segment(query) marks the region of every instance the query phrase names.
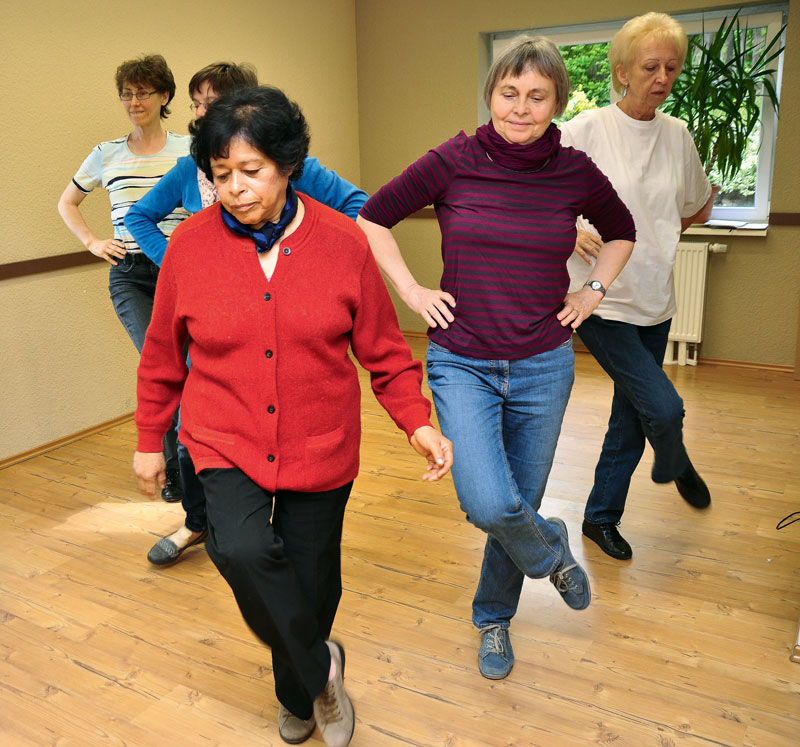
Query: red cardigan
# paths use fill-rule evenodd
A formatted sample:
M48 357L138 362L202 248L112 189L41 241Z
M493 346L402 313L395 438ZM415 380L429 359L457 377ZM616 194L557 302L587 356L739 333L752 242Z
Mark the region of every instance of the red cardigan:
M323 491L343 485L357 476L360 438L360 389L357 371L348 354L350 346L359 363L370 372L373 392L398 426L409 436L418 428L430 424L430 403L421 394L422 369L400 332L394 308L363 233L353 221L302 194L306 214L297 230L271 250L281 252L271 281L266 280L252 240L232 234L222 223L219 203L184 221L173 233L159 277L152 316L138 369L138 451L159 452L174 409L181 403L181 438L198 469L236 466L267 490ZM183 351L188 337L191 366L188 376Z

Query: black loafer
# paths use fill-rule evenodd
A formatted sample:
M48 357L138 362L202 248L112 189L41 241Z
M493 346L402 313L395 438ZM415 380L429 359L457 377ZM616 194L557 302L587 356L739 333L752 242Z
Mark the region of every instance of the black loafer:
M168 469L166 472L166 482L164 487L161 492L162 499L166 502L178 502L182 500L182 485L180 477L180 473L178 469Z
M592 540L607 554L616 559L630 559L632 556L632 549L628 542L623 538L617 528L617 523L611 522L594 524L584 520L582 526L582 533L587 537Z
M152 547L147 556L148 561L156 565L165 566L173 563L177 561L185 550L194 545L206 542L209 532L205 530L196 538L182 548L178 548L172 540L167 537L162 538Z
M706 484L694 468L690 462L687 469L674 481L679 492L684 499L691 505L696 508L702 509L709 506L711 500L710 493Z

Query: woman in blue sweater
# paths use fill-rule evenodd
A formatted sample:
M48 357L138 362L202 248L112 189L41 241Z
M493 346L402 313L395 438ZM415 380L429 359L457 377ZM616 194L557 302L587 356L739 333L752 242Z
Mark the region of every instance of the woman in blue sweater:
M147 195L129 210L125 218L125 224L149 259L160 267L167 249L167 238L157 225L179 208L192 214L217 202L219 198L213 185L190 156L179 158L176 164ZM188 547L204 542L207 538L205 497L189 453L179 443L178 460L183 490L182 504L186 515L185 523L174 532L161 538L148 553L148 560L157 565L168 565L175 562ZM201 119L214 101L238 88L258 86L256 70L247 64L213 63L199 71L190 79L189 92L196 118L188 128L193 135L197 120ZM355 220L368 195L323 166L315 158L305 157L302 176L293 184L297 191L304 193Z

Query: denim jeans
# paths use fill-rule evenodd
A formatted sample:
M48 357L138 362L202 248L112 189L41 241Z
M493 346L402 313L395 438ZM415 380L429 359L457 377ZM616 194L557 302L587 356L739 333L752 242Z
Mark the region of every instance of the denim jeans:
M553 460L563 417L574 378L574 356L570 340L552 350L520 360L484 360L458 355L431 341L427 352L427 374L442 432L455 444L452 473L460 505L468 521L487 533L481 576L473 602L473 623L480 629L497 624L506 630L517 608L524 577L545 578L559 566L563 551L559 531L538 514Z
M333 490L313 493L279 490L273 495L256 484L239 469L204 469L199 474L207 497L209 536L206 547L213 562L232 589L243 618L258 638L271 647L273 670L277 698L290 712L303 719L311 718L314 699L322 692L328 679L331 658L325 641L329 636L342 593L340 544L345 509L353 482Z
M662 368L671 320L652 326L639 326L623 322L611 321L592 315L582 323L577 332L582 341L614 382L614 392L608 428L595 472L594 484L585 509L585 519L591 523L618 522L623 514L632 476L642 456L646 437L655 451L651 477L655 483L670 483L687 468L689 461L683 442L682 431L684 412L682 400Z
M151 319L158 272L158 267L143 254L126 254L124 258L117 260L118 264L110 267L109 282L109 292L116 313L137 350L141 354L145 338L146 331Z
M109 292L116 313L140 355L152 314L153 304L159 268L143 254L126 254L124 258L117 260L118 264L110 267L109 282ZM164 454L168 469L177 469L177 412L173 419L173 427L168 431L163 440Z

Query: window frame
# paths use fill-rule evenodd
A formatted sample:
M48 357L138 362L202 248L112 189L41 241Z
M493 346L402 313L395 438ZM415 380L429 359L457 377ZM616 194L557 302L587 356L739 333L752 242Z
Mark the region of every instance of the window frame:
M761 143L758 156L754 202L752 207L732 206L714 206L711 220L764 223L768 220L777 133L778 117L769 100L765 99L762 107L761 126ZM520 34L545 35L558 46L566 46L608 42L628 19L593 23L522 29L510 31L488 33L489 63L508 48ZM750 27L766 26L768 39L774 36L786 21L789 6L785 2L740 9L740 19ZM716 31L724 18L732 16L732 9L714 9L709 11L677 14L670 15L681 24L689 35ZM776 88L780 97L784 53L777 59ZM480 118L485 122L490 115L482 101L479 106ZM611 102L618 99L611 90Z

